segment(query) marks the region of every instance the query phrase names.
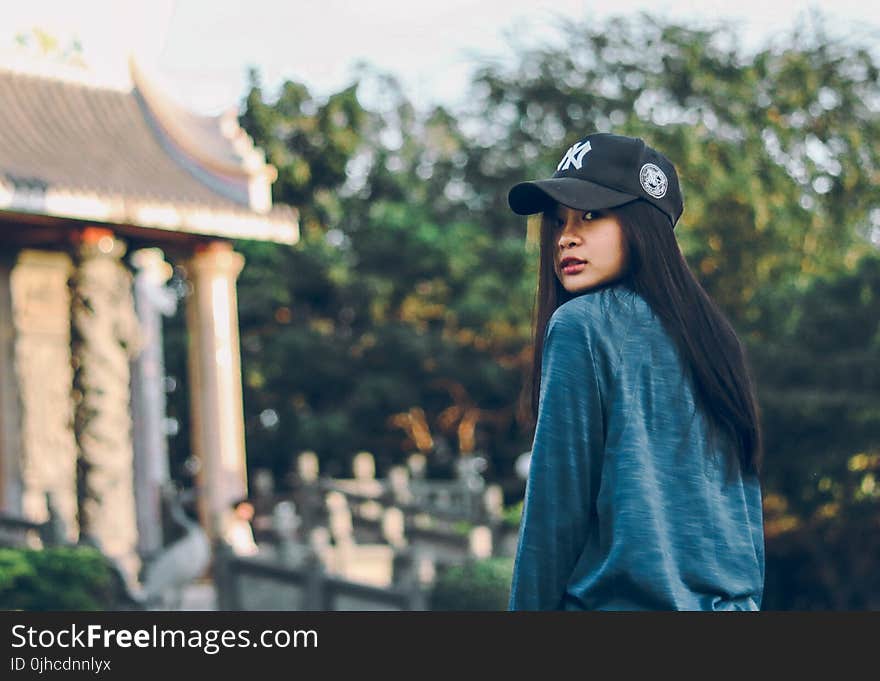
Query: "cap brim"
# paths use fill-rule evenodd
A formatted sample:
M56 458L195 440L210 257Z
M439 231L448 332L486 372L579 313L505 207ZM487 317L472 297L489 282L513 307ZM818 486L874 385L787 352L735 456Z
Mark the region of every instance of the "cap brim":
M578 210L599 210L613 207L633 201L640 197L617 191L589 181L569 177L522 182L512 187L508 195L509 206L516 214L527 215L542 212L557 202Z

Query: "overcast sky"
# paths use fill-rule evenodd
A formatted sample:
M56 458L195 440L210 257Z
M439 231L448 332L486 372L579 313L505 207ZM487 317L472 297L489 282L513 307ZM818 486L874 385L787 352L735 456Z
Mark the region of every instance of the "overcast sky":
M355 62L364 60L401 78L410 97L421 107L436 101L455 105L466 93L468 78L477 56L510 57L510 37L525 41L563 39L552 29L554 17L601 20L612 14L650 13L706 26L722 18L739 24L744 44L756 48L776 34L787 31L809 7L820 9L836 35L864 36L880 27L880 2L867 3L862 0L819 0L812 2L768 0L649 2L633 0L617 0L613 3L576 0L446 0L437 3L417 0L147 0L28 0L24 2L5 1L0 40L11 47L15 35L36 26L49 32L65 44L76 38L81 42L85 59L103 79L120 82L126 78L126 53L132 49L161 86L185 107L209 114L238 104L245 90L247 66L256 66L270 89L286 78L306 83L317 95L326 95L352 82Z

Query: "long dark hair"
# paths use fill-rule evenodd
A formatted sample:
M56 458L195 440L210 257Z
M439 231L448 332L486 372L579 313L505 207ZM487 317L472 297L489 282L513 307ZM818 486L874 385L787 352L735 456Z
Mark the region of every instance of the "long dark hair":
M620 279L602 285L620 284L643 297L675 343L689 372L697 404L708 417L709 435L715 439L721 431L735 444L740 470L746 473L760 475L763 459L763 448L759 406L745 350L729 321L701 286L685 262L667 216L645 201L637 200L609 211L619 218L626 244L626 268ZM544 333L550 317L556 308L579 293L568 293L554 272L555 236L554 212L545 211L541 221L539 268L533 320L533 345L529 405L533 429L537 421ZM728 473L732 472L735 459L728 458Z

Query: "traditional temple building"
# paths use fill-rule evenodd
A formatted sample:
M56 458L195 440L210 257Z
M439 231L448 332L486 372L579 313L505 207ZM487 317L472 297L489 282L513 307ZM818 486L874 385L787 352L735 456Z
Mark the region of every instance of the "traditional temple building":
M50 502L65 523L69 539L92 538L134 578L144 557L161 547L159 489L168 476L162 379L161 316L173 312L176 301L165 286L175 263L187 273L186 310L193 456L199 462L200 520L210 536L216 533L220 516L231 500L247 493L236 283L244 263L232 240L244 238L294 244L299 236L297 213L290 207L272 206L270 187L277 173L238 125L236 115L201 116L182 109L159 91L132 62L129 87L111 87L90 81L85 71L15 64L0 65L0 510L38 521L46 520Z

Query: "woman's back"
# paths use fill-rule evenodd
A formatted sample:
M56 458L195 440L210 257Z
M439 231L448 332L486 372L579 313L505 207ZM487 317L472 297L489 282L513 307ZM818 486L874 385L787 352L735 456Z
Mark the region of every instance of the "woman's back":
M756 476L725 477L728 453L720 451L709 437L706 417L697 409L692 389L674 344L644 299L618 283L576 296L556 309L547 327L543 349L540 403L509 609L630 610L759 610L764 582L763 526L760 483Z

